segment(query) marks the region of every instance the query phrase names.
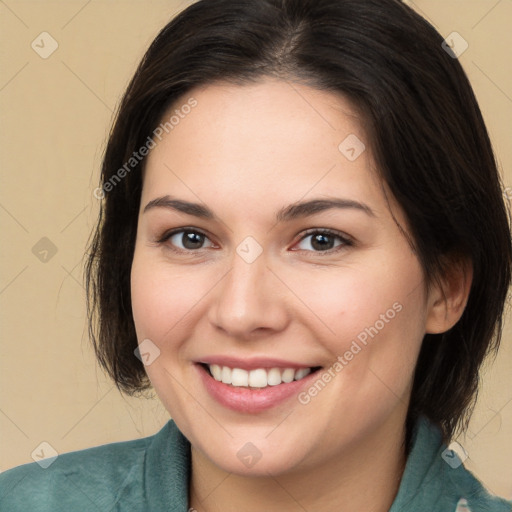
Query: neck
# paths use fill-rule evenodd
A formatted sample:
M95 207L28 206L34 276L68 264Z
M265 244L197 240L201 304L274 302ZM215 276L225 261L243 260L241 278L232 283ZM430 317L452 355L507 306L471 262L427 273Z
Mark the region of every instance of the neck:
M227 512L243 510L249 512L264 510L270 512L286 510L312 512L330 510L353 512L364 510L370 512L388 512L397 493L405 465L405 430L392 423L381 427L363 440L342 453L334 453L319 466L293 469L285 474L265 477L248 477L225 472L192 446L192 474L190 488L190 506L198 512Z

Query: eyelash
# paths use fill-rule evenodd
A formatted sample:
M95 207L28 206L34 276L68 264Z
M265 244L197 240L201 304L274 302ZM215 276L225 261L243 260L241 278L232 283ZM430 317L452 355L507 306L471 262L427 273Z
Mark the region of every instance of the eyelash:
M300 249L298 250L323 255L331 255L334 253L349 247L354 246L354 242L347 236L337 231L329 229L311 229L306 231L296 244L301 242L309 236L317 234L330 236L338 238L341 242L338 246L324 251L316 251ZM173 236L179 233L192 233L201 235L205 237L209 240L209 237L203 231L193 228L178 228L165 232L157 241L158 244L164 244ZM180 249L168 243L168 247L174 252L181 254L187 253L190 254L199 252L202 249Z

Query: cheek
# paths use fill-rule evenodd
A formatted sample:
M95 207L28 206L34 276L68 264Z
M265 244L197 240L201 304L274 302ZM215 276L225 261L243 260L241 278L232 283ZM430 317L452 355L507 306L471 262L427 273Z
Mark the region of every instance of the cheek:
M333 359L331 369L338 386L348 393L344 396L361 397L361 403L387 403L386 396L392 400L407 394L425 329L426 309L422 270L415 257L390 257L386 262L379 258L379 264L365 266L365 270L344 268L337 272L332 271L294 278L297 292L314 314L314 328L319 335L317 339L327 348Z
M135 252L131 273L132 310L138 342L148 339L158 347L159 355L149 364L145 366L145 370L160 400L175 419L182 418L183 412L192 408L184 396L178 382L183 382L184 378L180 364L182 349L188 333L193 328L194 316L201 298L209 288L206 283L199 283L200 277L194 276L194 272L171 266L166 262L160 260L142 248Z
M374 258L372 264L334 268L317 269L313 272L291 272L285 278L296 295L309 311L318 332L324 334L326 340L331 339L343 350L343 343L356 337L366 329L377 324L377 328L382 331L383 321L386 327L392 324L401 324L404 316L417 318L422 315L425 306L423 294L423 285L421 268L414 258L397 258L389 257L387 263L381 258ZM397 309L407 310L407 314L397 314Z
M192 268L175 267L140 250L135 252L131 273L131 290L133 315L138 339L149 338L157 344L167 340L172 330L180 328L183 321L199 302L209 288L204 275L197 275Z

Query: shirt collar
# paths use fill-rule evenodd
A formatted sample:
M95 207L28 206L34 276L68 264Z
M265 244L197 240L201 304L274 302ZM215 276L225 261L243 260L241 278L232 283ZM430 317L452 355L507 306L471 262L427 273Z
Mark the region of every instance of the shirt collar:
M410 452L397 494L389 512L406 512L412 510L436 510L449 511L457 509L457 497L446 492L445 481L449 480L447 464L442 457L444 447L441 430L424 417L420 417L414 427ZM191 447L189 442L179 430L172 419L155 436L147 451L144 470L146 495L149 510L179 512L188 511L188 493L191 469ZM463 465L459 471L464 471Z
M156 511L183 512L188 510L188 493L191 465L191 447L189 442L179 430L173 420L170 420L154 437L147 451L144 471L146 495L145 500L148 505L146 511Z
M441 463L445 464L440 455L443 444L441 430L424 417L420 417L415 424L412 436L412 445L407 460L406 465L396 497L389 512L404 512L408 510L421 510L429 504L436 504L440 506L439 502L442 498L442 487L440 483L439 475L442 469ZM449 505L439 509L449 511L455 509Z

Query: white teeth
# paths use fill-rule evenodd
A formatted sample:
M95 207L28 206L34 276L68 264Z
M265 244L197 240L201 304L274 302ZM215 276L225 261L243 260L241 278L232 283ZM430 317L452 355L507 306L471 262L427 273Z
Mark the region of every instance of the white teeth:
M248 383L250 387L254 387L261 388L266 387L268 384L267 371L263 369L256 369L250 371L249 376Z
M235 387L240 387L263 388L269 386L275 386L284 383L289 383L295 380L300 380L311 373L311 368L303 368L296 370L292 368L281 369L279 368L272 368L268 370L261 368L248 371L238 368L230 368L226 366L221 366L216 364L208 365L214 379L225 384L230 384Z
M294 379L296 380L300 380L306 376L310 373L311 373L311 369L309 368L304 368L296 371L295 374Z
M226 367L222 367L221 379L223 383L227 384L231 384L232 382L232 372L230 368Z
M210 370L215 380L220 381L222 380L222 370L220 366L215 364L211 365L210 366Z
M249 378L249 374L246 370L235 368L231 372L231 384L236 387L242 387L240 386L246 387L248 386ZM225 367L224 366L223 373Z
M282 374L281 378L283 382L288 383L292 382L294 380L295 372L293 369L287 368L282 373Z
M281 373L279 369L277 368L273 368L268 371L267 378L268 385L273 386L281 384L282 380L281 379Z

